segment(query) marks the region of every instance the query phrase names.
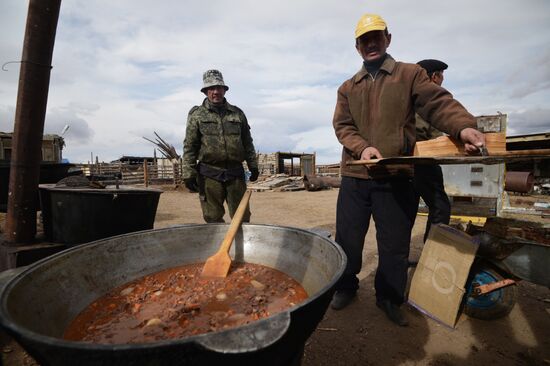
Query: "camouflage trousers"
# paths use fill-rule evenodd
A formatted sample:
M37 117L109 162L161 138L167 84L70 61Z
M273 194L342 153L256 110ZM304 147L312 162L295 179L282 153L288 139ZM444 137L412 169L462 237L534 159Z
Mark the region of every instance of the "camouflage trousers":
M220 182L205 176L202 176L204 187L204 197L201 197L201 206L204 220L208 223L223 223L224 221L223 217L225 213L224 204L226 200L230 217L233 217L246 190L246 182L241 179L236 179L225 182ZM251 213L248 207L243 217L243 222L249 222Z

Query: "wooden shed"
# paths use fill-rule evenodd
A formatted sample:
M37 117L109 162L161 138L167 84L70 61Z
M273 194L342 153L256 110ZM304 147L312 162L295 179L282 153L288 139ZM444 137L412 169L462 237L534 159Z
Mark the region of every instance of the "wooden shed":
M42 162L51 162L60 163L62 160L62 150L65 145L63 137L56 135L44 135L42 142ZM11 160L12 152L12 143L13 133L0 132L0 160L9 161Z
M315 174L315 153L304 153L282 152L277 152L268 154L258 153L258 162L260 174L265 175L281 174L282 173L292 176L303 176L307 174Z

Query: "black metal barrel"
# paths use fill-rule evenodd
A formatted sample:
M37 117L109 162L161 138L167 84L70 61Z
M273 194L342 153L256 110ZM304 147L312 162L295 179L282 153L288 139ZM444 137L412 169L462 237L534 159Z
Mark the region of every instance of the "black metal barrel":
M55 183L71 174L69 170L75 166L74 164L64 163L60 163L42 162L40 165L40 169L39 182L42 184ZM9 183L9 177L11 168L9 162L0 162L0 212L6 212L7 210L8 193ZM37 193L35 209L40 210L39 198Z
M52 184L44 184L39 186L45 237L48 241L65 244L69 246L131 232L152 229L160 196L161 190L149 188L134 188L122 187L118 189L103 189L64 187L57 187Z

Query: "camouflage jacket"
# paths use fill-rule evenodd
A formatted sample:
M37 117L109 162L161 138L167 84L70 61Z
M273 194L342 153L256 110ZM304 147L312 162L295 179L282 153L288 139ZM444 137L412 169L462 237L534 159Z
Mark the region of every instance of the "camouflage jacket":
M420 115L416 114L415 116L416 120L416 141L424 141L433 139L444 135L444 133L440 131L424 120Z
M258 167L257 158L247 119L243 111L225 101L220 113L215 109L206 97L201 106L195 106L189 111L184 142L183 169L183 179L191 178L197 176L197 164L200 162L217 168L228 169L242 166L242 162L246 160L249 169Z

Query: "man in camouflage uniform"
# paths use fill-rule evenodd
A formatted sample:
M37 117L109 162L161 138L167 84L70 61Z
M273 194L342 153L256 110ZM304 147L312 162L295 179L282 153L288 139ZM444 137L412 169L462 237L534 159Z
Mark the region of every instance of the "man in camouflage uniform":
M427 222L424 237L424 242L426 241L432 224L442 223L448 225L450 220L451 208L450 201L445 191L442 170L439 165L416 165L414 177L413 181L416 192L423 199L429 210ZM425 69L431 81L441 87L444 78L442 73L449 67L446 63L433 59L426 59L416 63ZM444 135L443 133L424 120L424 119L416 113L416 141L423 141L433 139ZM416 263L412 262L413 266Z
M217 70L207 70L203 76L203 86L201 90L206 96L201 106L193 106L188 115L186 133L184 144L183 167L183 177L186 187L193 192L199 192L204 220L208 223L215 222L224 222L224 202L226 200L230 215L232 218L246 189L245 174L242 161L246 161L251 174L250 181L256 181L259 175L257 158L246 116L241 109L228 103L224 96L229 87L225 85L221 72ZM250 218L250 212L248 208L243 218L243 222L248 222Z

